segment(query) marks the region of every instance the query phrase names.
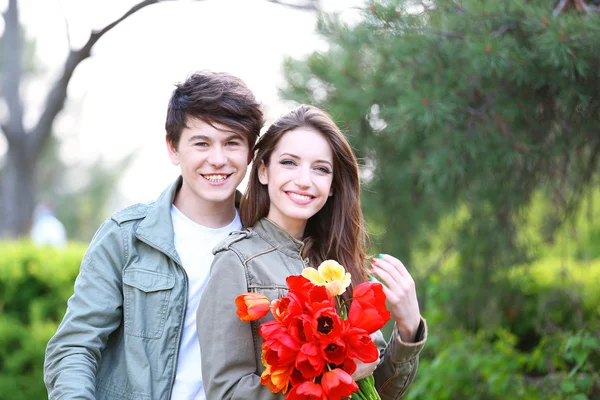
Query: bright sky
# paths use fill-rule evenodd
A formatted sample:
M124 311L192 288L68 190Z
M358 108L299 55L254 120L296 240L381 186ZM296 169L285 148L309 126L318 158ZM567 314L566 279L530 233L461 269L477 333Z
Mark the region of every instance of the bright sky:
M61 156L67 161L94 160L103 156L108 162L117 160L134 150L136 158L130 169L124 172L118 190L128 203L154 199L178 174L178 168L169 163L164 142L164 125L167 103L175 82L184 80L189 73L202 69L230 72L242 78L263 104L268 118L272 120L290 107L277 97L277 90L283 82L281 71L284 55L297 57L327 46L314 34L317 15L271 3L266 0L177 0L149 6L122 23L98 42L91 58L83 62L76 70L69 87L70 100L66 110L57 121L56 130L65 143ZM120 16L137 1L130 0L20 0L21 19L28 35L36 40L37 58L45 72L42 81L33 84L25 102L31 111L30 118L36 113L50 78L54 79L68 51L66 28L67 20L73 48L81 46L92 28L98 28ZM356 14L353 8L362 4L363 0L321 0L325 11L343 12L350 17ZM5 9L7 0L0 0L0 9Z

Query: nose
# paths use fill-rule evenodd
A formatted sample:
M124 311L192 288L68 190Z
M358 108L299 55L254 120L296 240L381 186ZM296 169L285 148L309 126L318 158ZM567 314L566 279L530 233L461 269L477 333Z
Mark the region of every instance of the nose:
M212 165L216 167L220 167L226 164L227 162L227 158L225 152L223 148L219 146L215 146L211 148L208 158L208 162Z
M310 187L312 182L311 179L311 172L310 167L300 167L302 168L298 168L298 173L294 182L297 186L302 188L306 188Z

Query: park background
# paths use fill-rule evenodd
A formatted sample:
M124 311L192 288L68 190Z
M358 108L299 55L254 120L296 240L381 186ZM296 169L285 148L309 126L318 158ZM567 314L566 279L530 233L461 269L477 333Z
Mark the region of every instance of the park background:
M264 105L268 122L300 101L318 105L330 112L353 144L362 166L363 206L373 240L372 253L386 252L402 258L417 282L421 306L430 330L417 378L405 397L411 399L600 399L600 221L599 159L600 147L600 4L593 0L439 0L419 1L217 0L191 1L3 0L0 5L4 17L0 26L0 96L0 191L0 399L39 399L47 397L42 380L43 349L60 321L85 249L100 223L118 209L133 202L153 200L178 174L166 156L163 128L167 101L175 83L197 69L226 70L244 79ZM47 205L64 225L70 242L66 247L38 246L28 238L39 202ZM138 10L104 33L102 29L132 10Z

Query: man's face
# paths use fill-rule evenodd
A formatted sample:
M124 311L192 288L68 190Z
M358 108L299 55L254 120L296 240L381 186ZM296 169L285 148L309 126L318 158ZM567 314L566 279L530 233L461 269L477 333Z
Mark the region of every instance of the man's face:
M235 132L226 126L214 123L214 127L200 119L190 118L185 123L189 126L183 130L178 145L175 149L168 140L167 144L170 158L173 163L180 166L183 179L183 184L178 196L179 200L190 204L196 207L206 207L210 208L221 203L228 205L233 202L236 189L245 176L249 161L249 147L247 137L242 133Z

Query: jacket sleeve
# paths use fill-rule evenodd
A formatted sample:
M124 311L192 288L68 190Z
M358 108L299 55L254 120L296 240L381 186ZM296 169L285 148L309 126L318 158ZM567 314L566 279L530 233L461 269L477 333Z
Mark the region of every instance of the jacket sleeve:
M222 400L237 399L270 400L283 399L283 395L273 393L265 386L260 383L255 353L255 338L252 333L251 323L241 321L236 313L235 297L248 291L245 270L239 256L231 249L216 254L211 270L211 274L202 296L197 313L197 329L200 343L202 376L207 399L218 399Z
M123 299L121 279L122 268L125 263L126 253L121 229L113 220L108 220L97 231L82 261L79 274L75 282L73 296L68 300L66 313L55 335L50 339L46 350L44 368L44 379L50 400L59 399L95 399L96 387L96 372L109 335L121 325Z
M382 334L378 331L376 342L382 354L382 360L374 373L375 382L377 390L382 400L395 400L401 398L404 393L414 380L417 370L420 352L424 346L427 338L427 328L426 321L422 317L415 343L406 343L401 340L399 333L395 325L389 343L386 344Z

